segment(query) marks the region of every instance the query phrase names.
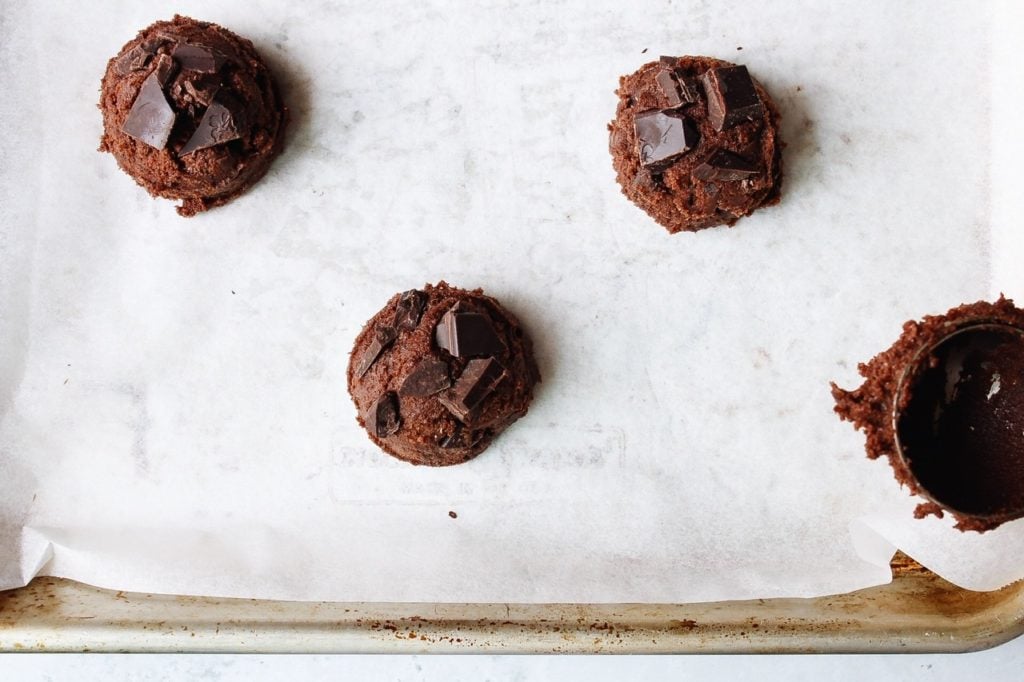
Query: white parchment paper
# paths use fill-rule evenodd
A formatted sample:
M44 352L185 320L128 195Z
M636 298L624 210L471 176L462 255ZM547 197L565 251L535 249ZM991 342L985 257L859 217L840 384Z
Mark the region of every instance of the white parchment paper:
M1016 36L999 8L908 3L514 2L182 2L5 3L0 26L0 589L21 585L40 572L126 590L297 599L451 601L688 601L844 592L889 580L888 559L897 546L961 585L987 590L1022 576L1023 522L981 536L959 534L947 520L912 521L913 500L897 487L884 463L865 460L862 437L833 416L828 381L857 385L855 366L894 341L904 320L1003 292L1023 298L1013 186L1020 157L1003 151L1018 110L1007 103L1017 80L997 51ZM252 39L278 75L294 117L286 151L258 187L228 206L187 221L136 187L97 146L101 124L95 104L105 63L140 28L175 11L222 24ZM481 457L463 466L438 470L408 466L377 452L358 426L343 380L348 350L361 325L395 292L441 279L466 287L482 286L520 316L535 341L544 380L532 410ZM706 54L746 63L774 96L784 117L786 179L782 203L728 228L671 237L619 194L605 144L618 77L659 54Z

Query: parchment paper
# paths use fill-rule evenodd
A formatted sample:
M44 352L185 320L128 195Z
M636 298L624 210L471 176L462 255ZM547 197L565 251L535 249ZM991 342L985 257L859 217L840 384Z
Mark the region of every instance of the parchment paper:
M514 2L217 3L5 3L0 28L0 590L45 573L125 590L296 599L451 601L683 601L837 593L888 581L888 559L897 546L961 586L988 590L1023 575L1024 523L1017 521L983 536L958 534L948 521L911 519L914 500L896 486L885 463L865 460L862 436L833 416L828 381L857 385L856 365L893 342L903 321L1004 292L1024 297L1016 221L1019 136L1012 99L1020 76L992 51L1016 38L1004 8L909 3ZM222 24L253 40L278 75L295 118L285 153L258 187L231 205L190 220L177 217L170 202L152 200L97 149L101 123L95 104L105 62L139 29L176 11ZM535 341L544 380L532 410L481 457L463 466L438 470L403 465L375 449L356 423L343 378L349 349L358 329L394 292L442 279L464 287L483 287L521 317ZM706 54L745 63L775 97L784 118L786 178L782 203L728 228L671 237L619 194L605 145L618 77L659 54Z

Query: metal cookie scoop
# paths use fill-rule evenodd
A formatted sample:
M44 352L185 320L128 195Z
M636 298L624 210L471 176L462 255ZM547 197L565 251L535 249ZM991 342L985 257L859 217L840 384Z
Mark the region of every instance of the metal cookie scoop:
M921 348L906 368L897 383L891 416L897 457L927 500L952 513L985 521L1003 522L1024 516L1024 329L987 319L961 323L936 343Z

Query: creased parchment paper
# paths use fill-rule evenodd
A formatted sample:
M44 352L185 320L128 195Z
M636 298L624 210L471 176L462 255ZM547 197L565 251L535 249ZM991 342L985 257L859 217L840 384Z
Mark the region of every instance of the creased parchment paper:
M988 590L1023 575L1024 523L1014 522L983 536L959 534L948 521L911 519L915 501L897 487L884 463L865 460L862 437L833 415L827 382L856 385L856 364L891 344L905 320L1003 292L1023 298L1013 185L1021 157L1001 151L1013 117L1014 75L999 71L998 43L1015 38L998 7L903 3L520 2L516 3L393 2L301 3L184 1L176 3L6 3L0 24L0 588L19 586L39 572L125 590L296 599L451 601L688 601L844 592L889 580L888 558L898 546L961 586ZM99 141L98 85L106 62L137 30L176 11L222 24L253 40L278 75L294 116L286 151L263 182L233 204L187 221L168 202L152 200L95 148ZM343 382L348 350L361 325L395 292L441 279L466 287L482 286L520 316L535 341L544 380L531 412L472 463L443 470L409 467L376 451L358 426ZM659 54L709 54L745 63L774 96L783 114L786 178L782 203L728 228L671 237L619 194L605 145L618 77Z

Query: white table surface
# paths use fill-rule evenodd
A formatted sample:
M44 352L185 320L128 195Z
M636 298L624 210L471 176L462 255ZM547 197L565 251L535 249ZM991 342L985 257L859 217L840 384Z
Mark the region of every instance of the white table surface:
M393 680L405 682L440 680L447 682L498 680L634 680L671 679L675 680L744 679L799 681L880 680L899 682L904 680L957 681L982 677L988 682L1019 682L1024 654L1024 636L994 649L971 654L951 655L705 656L482 656L178 655L9 654L0 657L0 679L20 682L70 680L77 682L199 680L220 682L274 680Z

